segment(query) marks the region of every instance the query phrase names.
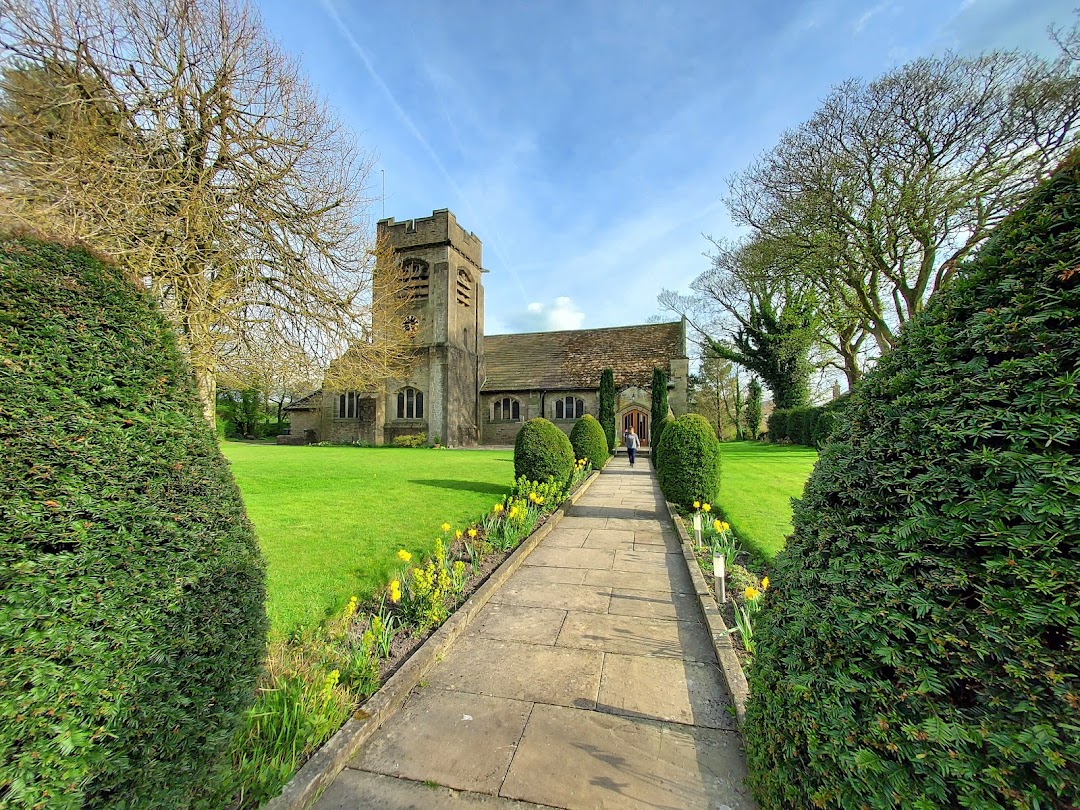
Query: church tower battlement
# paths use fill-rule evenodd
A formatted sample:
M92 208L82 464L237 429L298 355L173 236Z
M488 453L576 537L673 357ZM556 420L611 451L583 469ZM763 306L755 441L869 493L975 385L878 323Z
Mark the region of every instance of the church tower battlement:
M482 241L474 234L462 228L450 210L441 208L428 217L398 222L391 218L378 221L378 237L390 247L389 255L395 266L381 271L398 274L413 301L401 327L415 333L417 358L414 370L408 381L399 381L402 387L387 392L383 437L388 444L395 436L421 432L452 446L477 444L480 437L479 392L483 379L484 300L482 280ZM422 394L425 403L423 419L400 410L397 393L406 387Z

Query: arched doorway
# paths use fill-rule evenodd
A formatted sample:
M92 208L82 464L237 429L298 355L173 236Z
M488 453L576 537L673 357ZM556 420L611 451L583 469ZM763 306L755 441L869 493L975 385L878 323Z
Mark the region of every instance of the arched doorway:
M626 433L633 426L640 440L641 446L648 446L649 442L649 422L650 414L642 410L634 408L627 411L623 416L623 424L622 433Z

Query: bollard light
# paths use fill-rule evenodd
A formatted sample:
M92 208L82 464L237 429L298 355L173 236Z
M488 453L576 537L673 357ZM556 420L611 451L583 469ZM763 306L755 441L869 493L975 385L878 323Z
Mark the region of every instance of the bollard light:
M724 555L718 554L713 554L713 564L715 583L715 590L721 604L726 603L726 579L725 575L726 559Z
M695 547L700 548L702 544L702 521L700 512L695 512L693 515L693 526L695 537Z

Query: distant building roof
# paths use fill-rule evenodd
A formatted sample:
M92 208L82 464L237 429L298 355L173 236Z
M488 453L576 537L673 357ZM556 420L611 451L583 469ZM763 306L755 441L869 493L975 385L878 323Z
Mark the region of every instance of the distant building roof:
M482 391L545 390L598 388L601 374L605 368L613 368L617 390L632 386L649 387L654 366L667 370L671 359L686 356L684 328L681 322L582 330L484 336L486 376Z
M322 388L294 402L284 408L285 411L296 410L317 410L321 405Z

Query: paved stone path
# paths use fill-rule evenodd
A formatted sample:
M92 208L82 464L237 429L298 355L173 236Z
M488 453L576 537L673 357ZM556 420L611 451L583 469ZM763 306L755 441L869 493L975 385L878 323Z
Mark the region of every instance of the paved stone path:
M744 784L744 759L729 700L664 503L646 458L631 469L625 456L614 459L586 493L497 594L402 709L377 732L315 804L316 810L355 808L517 808L543 806L562 808L754 808Z

